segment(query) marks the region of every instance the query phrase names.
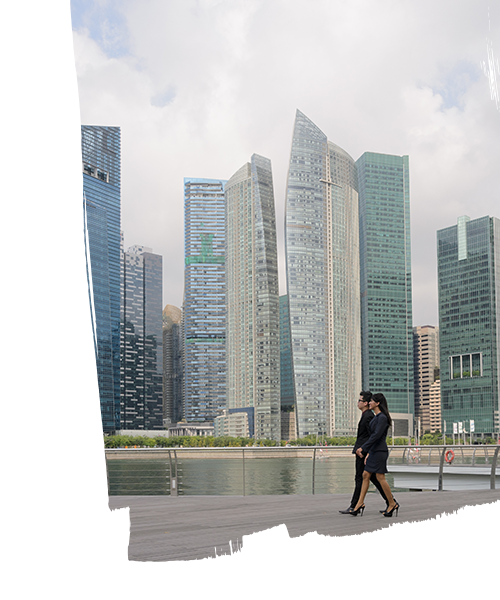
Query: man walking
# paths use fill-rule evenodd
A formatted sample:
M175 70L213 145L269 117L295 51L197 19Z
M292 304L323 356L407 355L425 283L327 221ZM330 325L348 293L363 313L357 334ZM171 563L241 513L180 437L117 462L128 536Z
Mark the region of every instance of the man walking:
M352 453L355 454L355 488L350 505L346 510L338 511L342 514L348 514L352 512L358 501L360 494L362 483L365 460L365 456L361 457L356 454L356 450L362 447L365 442L370 438L370 428L369 423L374 417L373 412L368 408L368 404L372 396L371 392L367 391L361 391L358 403L358 408L362 413L358 424L357 437ZM377 478L374 472L369 479L375 486L388 505L389 504L382 488Z

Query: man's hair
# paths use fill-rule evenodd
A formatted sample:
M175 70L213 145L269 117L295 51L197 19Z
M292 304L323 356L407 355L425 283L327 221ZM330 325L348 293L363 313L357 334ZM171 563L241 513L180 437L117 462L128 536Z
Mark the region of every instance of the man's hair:
M361 390L360 395L364 402L369 402L372 397L372 393L369 391L362 391Z

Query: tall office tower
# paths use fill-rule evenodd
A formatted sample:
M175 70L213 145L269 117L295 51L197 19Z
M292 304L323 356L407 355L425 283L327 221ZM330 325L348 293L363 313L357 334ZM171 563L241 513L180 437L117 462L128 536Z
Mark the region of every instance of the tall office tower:
M180 422L182 416L182 383L183 375L182 362L181 309L167 303L163 311L163 415L164 425Z
M253 408L255 438L281 440L280 413L280 373L279 304L277 251L274 200L271 161L254 153L250 162L241 167L225 185L226 205L226 249L227 331L227 406L229 410Z
M356 165L346 152L328 140L325 134L301 112L297 110L289 165L285 223L286 260L297 423L297 436L302 437L309 434L350 435L355 432L357 420L356 402L361 388L361 357L359 291L359 233L358 200Z
M120 241L120 179L121 175L120 158L120 127L82 126L82 158L84 210L87 250L87 270L89 278L89 291L94 329L94 337L101 410L102 425L104 433L111 433L120 427L120 267L121 260Z
M185 198L185 261L183 318L184 416L188 422L212 422L226 407L226 303L225 280L225 217L224 180L184 178Z
M163 428L163 345L162 322L162 256L153 253L151 249L143 246L133 246L124 253L123 266L123 307L121 339L122 346L121 363L121 430L150 430Z
M429 394L430 429L430 433L441 432L442 430L442 415L441 404L440 381L439 379L436 379L430 387Z
M408 156L398 156L366 152L357 160L359 188L361 301L361 329L362 341L363 389L385 393L393 420L395 435L411 435L413 428L414 392L410 225L409 172Z
M431 432L431 418L430 395L431 386L439 376L439 329L433 326L426 325L413 327L414 384L415 396L415 416L420 433Z
M295 402L293 384L293 367L291 349L290 324L288 305L288 295L283 295L279 297L279 322L280 344L280 384L281 408L289 410L294 408Z
M457 225L437 231L440 350L440 372L442 407L442 417L446 424L446 433L453 434L453 423L462 423L466 431L470 433L472 420L475 433L499 436L499 426L500 316L500 219L487 216L472 221L466 215L458 218Z

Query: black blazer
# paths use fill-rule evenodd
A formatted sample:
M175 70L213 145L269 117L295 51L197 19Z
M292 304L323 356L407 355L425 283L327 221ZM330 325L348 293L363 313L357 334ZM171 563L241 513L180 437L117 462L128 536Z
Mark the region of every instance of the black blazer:
M373 418L369 424L371 433L369 439L361 446L364 453L384 451L388 453L388 449L386 441L387 432L389 428L387 417L381 412Z
M358 425L356 442L355 443L352 453L355 454L357 449L363 446L365 442L369 439L370 435L370 423L375 416L373 412L370 409L363 411L360 419Z

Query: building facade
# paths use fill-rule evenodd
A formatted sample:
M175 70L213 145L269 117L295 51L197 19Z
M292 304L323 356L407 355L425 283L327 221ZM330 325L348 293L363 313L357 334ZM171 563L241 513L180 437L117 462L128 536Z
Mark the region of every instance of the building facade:
M96 356L96 361L103 433L112 433L120 428L120 307L121 257L120 240L121 198L120 127L92 126L83 125L81 129L85 236L88 280Z
M123 264L123 289L121 343L121 430L150 430L163 428L163 344L162 321L162 256L153 253L151 249L144 246L133 246L124 253Z
M431 387L439 376L439 328L428 325L423 326L417 326L413 328L414 383L415 397L415 417L420 433L432 432L431 421L431 414L430 397ZM434 396L436 388L433 389Z
M181 421L183 417L182 407L183 389L182 346L182 338L181 329L182 313L181 309L172 305L165 305L163 312L163 418L165 426Z
M288 177L285 223L286 266L297 427L297 436L314 435L351 435L355 433L357 422L356 403L361 387L361 352L359 274L359 226L357 170L353 159L343 150L328 140L326 135L309 119L297 109L293 135Z
M290 326L288 304L288 295L283 295L279 297L279 321L280 343L280 386L281 410L293 410L295 405L294 389L293 384L293 366L291 350Z
M461 423L466 432L470 434L472 421L473 433L498 437L499 432L500 306L500 219L487 216L473 220L466 216L458 217L457 225L437 231L440 349L440 372L442 407L442 418L446 423L446 434L453 434L453 423Z
M413 428L414 398L412 300L410 222L409 169L408 156L398 156L366 152L356 161L359 181L359 206L361 305L362 371L362 385L365 390L385 393L394 423L394 435L411 435Z
M255 438L281 440L280 411L280 360L278 271L274 198L271 165L269 159L253 154L251 162L244 165L230 178L225 186L226 208L226 280L227 304L227 410L253 407Z
M430 387L429 392L429 402L430 424L430 432L433 433L442 431L442 420L441 401L440 380L436 379Z
M212 422L226 407L226 302L225 279L225 215L224 180L184 178L185 227L184 231L185 245L184 298L182 332L184 377L183 394L183 415L188 422Z

